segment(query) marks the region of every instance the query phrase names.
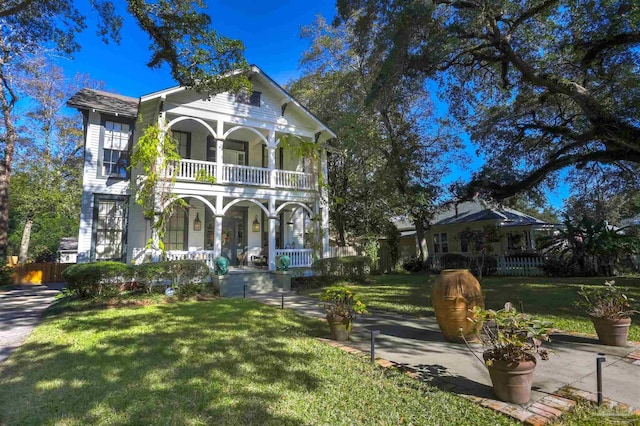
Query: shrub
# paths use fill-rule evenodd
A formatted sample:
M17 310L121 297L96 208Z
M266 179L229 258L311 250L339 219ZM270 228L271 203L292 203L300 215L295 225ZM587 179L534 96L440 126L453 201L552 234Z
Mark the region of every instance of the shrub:
M104 262L98 262L77 264L69 267L63 271L62 276L65 280L70 291L80 297L110 296L119 291L119 286L130 281L133 274L133 270L131 266L120 262L106 261Z
M204 262L195 260L178 260L174 261L164 262L174 285L179 286L189 284L199 284L207 281L210 275L209 267Z
M418 272L423 269L422 268L422 260L416 257L414 257L404 262L403 263L403 269L409 272Z
M195 296L201 294L205 293L205 283L184 283L176 287L176 296L180 299L184 299Z
M367 256L347 256L345 257L339 257L319 259L314 262L312 267L315 273L323 277L340 277L359 282L365 281L371 270L371 259Z
M170 279L166 265L168 262L151 262L134 266L134 278L138 284L142 286L148 293L152 293L152 288L159 285L164 286L170 284Z
M574 261L574 259L570 259L563 257L550 257L545 260L545 262L539 267L544 271L547 276L558 277L584 276L584 272L578 263Z
M471 264L472 260L471 258L457 253L446 253L440 257L440 262L442 269L469 269Z
M367 313L366 306L352 290L343 286L334 286L326 289L321 298L324 303L324 307L328 316L336 316L345 318L349 321L353 320L356 314Z
M9 285L13 283L12 276L13 272L13 268L10 267L6 265L5 265L1 267L0 268L0 286L2 286Z

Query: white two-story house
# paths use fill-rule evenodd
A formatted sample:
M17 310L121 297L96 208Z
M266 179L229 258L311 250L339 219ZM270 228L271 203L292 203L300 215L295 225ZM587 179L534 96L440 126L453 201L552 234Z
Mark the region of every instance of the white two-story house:
M336 135L258 67L252 66L249 72L253 89L251 96L228 93L202 94L179 86L135 98L84 88L69 100L68 105L81 111L84 119L85 151L83 189L78 247L78 262L113 260L137 262L152 234L150 224L135 201L130 182L137 178L136 171L129 168L129 158L137 140L148 125L158 123L177 140L181 161L174 166L176 180L171 191L188 203L188 208L176 207L167 226L164 242L168 259L192 258L206 260L210 266L217 256L227 257L231 266L276 268L276 256L288 254L294 267L310 266L314 258L328 256L328 209L324 192L319 182L319 173L326 175L326 142ZM309 160L279 144L285 135L318 145L321 167L309 167ZM309 243L312 237L322 245Z

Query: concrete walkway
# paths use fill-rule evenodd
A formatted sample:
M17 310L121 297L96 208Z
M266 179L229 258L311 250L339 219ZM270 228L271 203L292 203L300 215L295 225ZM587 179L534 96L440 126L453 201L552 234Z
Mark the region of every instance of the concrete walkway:
M24 342L38 323L44 310L54 301L56 295L63 286L62 284L49 284L47 285L28 285L18 286L14 289L0 294L0 364L6 360L12 352Z
M451 343L444 340L435 317L418 319L390 313L374 312L368 315L361 316L356 320L350 342L345 343L364 352L370 352L370 330L381 330L376 339L376 356L410 367L418 371L422 379L442 388L465 394L486 398L495 398L487 369L464 344ZM539 361L535 370L531 404L567 385L592 393L596 393L596 359L602 353L607 360L603 365L603 380L604 396L614 401L621 402L635 408L640 408L640 363L626 356L637 350L639 346L615 347L600 345L596 339L565 334L555 334L547 347L553 351L548 361ZM287 292L283 306L304 315L322 318L326 315L317 300ZM282 296L278 293L249 296L263 303L280 306ZM475 355L481 355L483 348L479 345L473 345Z

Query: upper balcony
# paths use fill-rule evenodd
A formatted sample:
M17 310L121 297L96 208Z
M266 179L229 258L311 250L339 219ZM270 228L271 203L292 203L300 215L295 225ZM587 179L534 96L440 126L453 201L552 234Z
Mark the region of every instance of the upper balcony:
M218 176L218 164L214 162L186 159L182 159L176 168L176 181L184 181L208 183L258 186L262 187L281 188L300 190L316 190L316 180L311 173L277 169L271 170L267 168L223 163L221 174Z

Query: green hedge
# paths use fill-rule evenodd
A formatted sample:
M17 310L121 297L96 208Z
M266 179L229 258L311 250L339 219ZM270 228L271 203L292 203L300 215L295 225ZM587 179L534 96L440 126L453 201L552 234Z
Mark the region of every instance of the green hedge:
M145 263L138 265L129 265L119 262L98 262L78 264L65 269L62 276L67 282L69 291L81 297L111 296L120 294L121 290L142 287L149 293L154 286L158 286L163 289L167 286L174 286L177 297L185 297L204 292L205 284L210 274L209 268L204 262L192 260L171 261L150 263Z
M371 273L371 268L372 264L371 259L367 256L348 256L344 257L339 257L320 259L316 260L312 266L315 273L323 277L340 277L355 281L365 281L367 276Z
M119 293L121 285L131 283L133 275L133 266L118 262L106 261L104 262L84 263L71 266L63 271L62 276L67 283L69 291L81 297L108 296Z

